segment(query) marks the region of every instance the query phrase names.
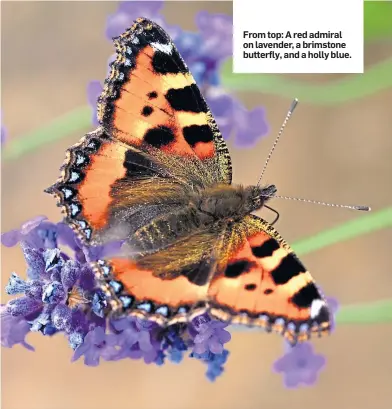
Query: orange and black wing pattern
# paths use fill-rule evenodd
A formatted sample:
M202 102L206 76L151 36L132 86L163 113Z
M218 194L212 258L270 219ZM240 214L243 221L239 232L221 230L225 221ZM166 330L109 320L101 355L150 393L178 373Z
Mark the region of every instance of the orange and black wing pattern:
M167 250L171 255L171 263L162 251L152 256L157 264L160 259L165 268L176 270L179 273L164 278L157 273L153 260L140 260L136 262L119 258L96 262L94 267L102 288L105 292L114 313L127 314L150 319L162 325L169 325L180 322L186 322L202 312L207 311L215 318L229 323L260 327L266 330L280 333L291 344L308 340L312 336L321 336L329 333L331 316L326 302L310 274L298 259L290 247L273 228L270 224L255 216L246 216L243 221L214 234L200 237L205 245L197 242L197 237L190 237L182 244L177 244ZM182 249L193 256L182 255ZM182 265L175 265L176 260Z
M217 183L231 183L232 172L229 152L215 121L193 78L170 38L163 29L151 21L141 18L122 35L114 39L117 55L98 101L98 117L101 125L97 130L86 135L75 145L68 150L59 180L46 191L57 196L59 204L66 216L66 220L84 243L97 243L103 231L111 226L114 207L121 207L121 201L124 195L135 197L127 216L138 211L141 220L148 215L167 211L167 207L149 203L148 197L143 196L138 204L137 193L150 189L150 200L154 199L154 188L160 188L156 182L168 181L185 186L206 186ZM167 197L166 206L172 205L172 199ZM138 208L143 205L144 211Z
M111 71L105 82L104 89L98 101L98 119L107 133L127 144L138 147L144 145L152 146L170 154L187 157L196 156L208 165L211 172L218 172L214 183L231 183L231 164L229 152L215 121L192 75L169 36L162 28L150 20L139 17L131 28L114 40L118 58L111 64Z
M312 335L321 336L330 332L330 314L326 301L316 285L311 275L302 264L289 246L269 223L251 214L245 218L228 232L221 260L216 272L209 285L208 296L210 311L211 315L224 321L229 321L234 324L241 324L261 327L268 331L272 331L280 333L291 343L306 341Z

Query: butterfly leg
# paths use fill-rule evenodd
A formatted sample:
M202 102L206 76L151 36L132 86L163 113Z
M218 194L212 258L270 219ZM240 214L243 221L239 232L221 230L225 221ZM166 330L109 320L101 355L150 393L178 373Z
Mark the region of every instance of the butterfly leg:
M272 208L267 205L265 205L263 206L270 210L276 214L276 218L270 223L272 227L276 222L277 222L280 216L279 212Z

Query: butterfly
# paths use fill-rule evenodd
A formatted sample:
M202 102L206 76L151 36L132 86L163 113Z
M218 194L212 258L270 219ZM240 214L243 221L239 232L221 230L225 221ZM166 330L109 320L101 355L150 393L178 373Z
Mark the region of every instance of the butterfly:
M99 283L106 296L112 314L128 315L149 319L163 326L187 322L205 311L216 319L232 323L259 327L282 334L292 344L307 340L313 334L320 336L330 332L331 315L327 304L312 277L287 243L269 222L251 213L261 208L276 192L275 186L244 186L232 184L232 166L229 151L208 106L186 65L169 36L160 26L145 18L138 18L132 27L114 40L116 55L97 105L100 126L69 149L58 181L46 191L56 196L67 222L77 233L81 241L87 245L123 239L122 253L96 262L93 266Z

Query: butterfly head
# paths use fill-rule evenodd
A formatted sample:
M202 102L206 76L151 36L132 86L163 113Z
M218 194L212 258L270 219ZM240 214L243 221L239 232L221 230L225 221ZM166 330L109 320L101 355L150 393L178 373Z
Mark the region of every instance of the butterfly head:
M254 211L262 207L269 199L273 198L277 191L277 189L275 185L269 185L265 186L251 186L250 205L252 209L251 211Z

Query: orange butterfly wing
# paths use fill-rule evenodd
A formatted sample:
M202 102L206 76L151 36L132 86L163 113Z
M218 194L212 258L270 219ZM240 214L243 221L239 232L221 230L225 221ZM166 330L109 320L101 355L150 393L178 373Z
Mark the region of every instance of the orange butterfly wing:
M220 269L211 280L208 291L208 296L211 315L219 319L236 323L262 327L268 331L274 331L280 333L291 343L307 340L312 333L320 336L329 332L330 328L330 313L326 302L310 274L298 259L292 250L271 225L260 218L251 215L245 217L241 223L233 229L231 239L238 243L230 250L224 268Z
M153 148L175 158L182 158L182 167L186 169L188 161L198 162L199 174L206 175L204 183L231 183L232 172L229 152L215 121L193 78L169 36L161 27L146 19L141 18L128 30L114 40L117 55L98 101L98 118L102 127L89 134L68 150L61 177L47 192L56 195L69 223L77 232L83 242L90 242L96 232L109 226L111 207L116 198L116 182L123 179L148 178L160 175L152 164L158 160L147 153Z
M200 271L191 279L187 268L182 275L167 279L155 276L153 271L146 270L131 261L118 258L96 263L95 268L98 277L115 313L124 313L153 320L162 325L168 325L188 321L204 311L209 311L213 317L234 324L242 324L261 327L266 330L280 333L291 343L306 341L313 334L320 336L329 333L331 316L326 302L310 274L298 259L292 250L271 225L256 216L251 215L244 218L242 222L233 225L222 240L216 240L215 247L218 251L217 261L212 271Z

